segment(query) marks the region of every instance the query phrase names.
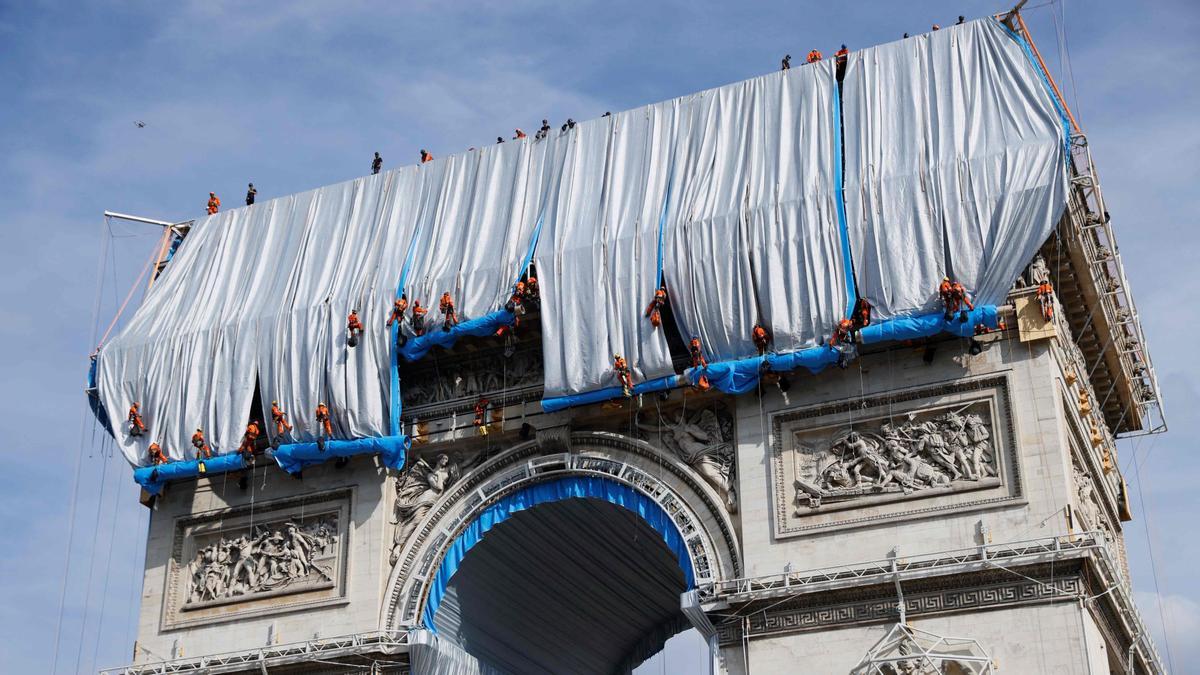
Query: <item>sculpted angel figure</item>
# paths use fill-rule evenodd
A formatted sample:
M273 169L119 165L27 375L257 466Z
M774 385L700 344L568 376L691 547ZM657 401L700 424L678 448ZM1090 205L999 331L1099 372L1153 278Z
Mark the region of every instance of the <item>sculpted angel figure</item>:
M653 434L661 434L662 442L682 460L693 468L718 492L730 512L737 511L736 494L730 481L733 459L733 445L725 440L719 419L711 409L706 409L688 420L681 411L677 420L673 423L660 414L660 425L648 424L638 419L638 429Z
M449 486L459 478L459 467L445 454L439 454L432 466L422 458L418 458L398 482L393 523L397 525L394 537L391 559L392 565L398 560L400 549L433 505Z

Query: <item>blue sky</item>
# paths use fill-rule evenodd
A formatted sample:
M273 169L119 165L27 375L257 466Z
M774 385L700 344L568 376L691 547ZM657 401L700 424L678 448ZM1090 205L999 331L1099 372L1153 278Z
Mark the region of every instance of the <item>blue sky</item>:
M63 576L75 453L84 452L59 673L128 662L146 517L124 461L101 452L88 421L81 433L82 383L98 290L103 313L112 312L153 242L148 229L120 226L111 253L117 274L98 286L96 272L105 208L174 220L200 215L209 190L237 205L248 181L257 183L260 200L366 174L372 151L380 150L389 166L414 162L421 146L440 156L510 136L515 126L532 132L543 117L585 119L771 71L785 52L799 59L813 46L830 54L843 40L853 48L887 41L966 15L973 18L1004 7L976 1L905 3L508 2L485 5L440 2L238 3L219 0L173 2L0 2L0 77L6 100L0 108L0 196L5 224L0 266L6 273L0 295L0 349L4 350L0 403L8 418L0 432L0 513L7 528L0 549L0 660L10 672L48 672ZM1200 6L1187 2L1068 1L1030 9L1026 18L1089 136L1167 401L1172 433L1121 446L1138 516L1126 529L1130 561L1144 614L1162 642L1158 591L1176 668L1200 659L1200 585L1192 572L1200 544L1190 533L1197 515L1200 368L1189 329L1198 322L1196 266L1200 131L1195 112L1200 105ZM1065 25L1074 80L1062 76L1056 30ZM1148 542L1153 544L1159 584L1152 579ZM1130 462L1135 444L1141 464L1136 475Z

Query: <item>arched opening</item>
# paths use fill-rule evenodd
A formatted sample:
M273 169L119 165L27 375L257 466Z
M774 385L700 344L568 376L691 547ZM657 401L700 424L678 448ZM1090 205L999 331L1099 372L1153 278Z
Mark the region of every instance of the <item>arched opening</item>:
M667 639L690 626L680 608L680 595L695 582L686 546L668 515L656 504L623 484L600 478L565 478L538 484L508 496L480 514L448 550L426 604L425 623L483 664L512 673L625 673L661 649Z

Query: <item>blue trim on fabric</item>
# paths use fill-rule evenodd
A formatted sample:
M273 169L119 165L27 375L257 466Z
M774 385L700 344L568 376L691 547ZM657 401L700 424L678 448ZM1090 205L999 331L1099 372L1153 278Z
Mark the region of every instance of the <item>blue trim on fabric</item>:
M623 389L618 386L569 395L546 398L541 401L543 411L549 413L576 406L602 402L623 397ZM664 391L680 387L686 384L680 375L669 375L635 384L633 391L635 395Z
M416 361L423 357L435 346L451 348L459 338L466 336L492 336L500 327L513 324L516 316L504 308L480 317L457 324L447 331L438 326L431 327L424 335L409 338L400 353L408 361Z
M815 374L838 362L839 350L823 344L793 351L712 363L703 368L689 368L680 376L669 376L637 384L633 389L636 394L667 390L687 386L698 386L701 375L706 376L711 387L728 394L742 394L755 390L763 372L785 373L804 368ZM999 324L998 308L993 305L985 305L968 312L967 322L959 322L957 316L947 322L942 312L885 320L862 329L858 334L863 344L916 339L947 333L963 337L972 337L978 324L995 330ZM601 402L623 396L620 386L576 394L543 399L541 403L545 412L554 412L571 407Z
M135 481L151 495L160 495L163 485L168 482L205 475L222 474L247 468L241 454L235 452L216 456L206 460L172 461L162 465L138 467L133 471ZM199 471L202 464L205 472Z
M834 83L833 101L834 149L834 180L835 198L844 269L844 280L848 303L844 318L852 318L857 299L856 283L853 274L852 256L847 223L842 172L843 167L842 148L844 130L841 121L840 85L835 78Z
M461 566L469 550L485 538L491 529L518 513L543 504L572 499L592 499L604 501L627 509L638 515L662 537L663 541L676 557L688 590L695 588L695 578L691 560L686 543L670 516L655 501L623 484L601 477L567 477L530 486L502 498L478 515L451 544L439 565L429 590L428 599L422 615L424 625L436 633L434 618L453 576Z
M85 393L87 397L89 406L94 416L103 429L115 437L111 422L100 398L96 381L98 365L98 355L91 358L88 370Z
M391 401L389 420L389 430L393 436L403 437L401 420L402 412L402 402L399 384L399 355L398 340L402 321L396 321L390 332L391 341L390 345L391 357L390 371ZM395 296L398 299L403 293L411 266L412 259L422 230L418 226L414 231L402 268Z
M992 20L999 24L1004 31L1020 45L1029 63L1039 75L1045 90L1053 104L1059 117L1061 126L1064 155L1064 163L1070 163L1070 119L1054 91L1053 87L1050 82L1049 75L1040 65L1029 44L1021 35L1011 29L1004 23L993 17Z
M331 459L367 454L379 454L384 466L398 470L404 468L407 451L411 445L411 439L404 435L373 438L365 438L350 440L333 439L326 441L323 452L315 442L284 444L274 451L273 456L275 460L282 469L290 474L298 473L308 466L319 464Z
M538 218L530 245L522 265L517 272L516 278L519 280L529 268L535 254L544 222L544 215L545 204ZM515 290L515 281L513 286Z
M859 332L860 340L865 344L869 344L887 341L901 341L929 337L945 332L964 337L974 336L976 325L982 324L993 330L998 326L998 311L995 305L984 305L968 312L968 321L960 322L957 315L947 322L942 312L895 318L865 327Z

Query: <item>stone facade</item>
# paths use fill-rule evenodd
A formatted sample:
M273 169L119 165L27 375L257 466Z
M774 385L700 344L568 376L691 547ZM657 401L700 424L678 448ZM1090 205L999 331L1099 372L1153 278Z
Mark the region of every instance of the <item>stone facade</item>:
M307 469L299 482L267 466L254 471L244 489L223 475L170 486L156 505L149 531L138 662L234 651L330 636L405 630L417 622L434 572L452 538L485 507L522 486L560 475L605 475L650 495L671 514L689 546L701 582L831 568L1088 530L1097 531L1119 552L1122 483L1104 467L1114 459L1089 441L1070 364L1053 339L1024 342L999 336L973 356L959 339L941 341L932 360L905 346L868 350L847 369L792 377L788 387L764 385L761 393L734 397L683 391L550 414L539 411L536 358L511 375L503 357L491 352L473 357L477 372L441 380L431 370L412 373L404 421L419 436L403 472L384 471L369 457ZM1085 562L989 568L902 584L906 614L916 628L977 639L1005 672L1102 672L1123 648L1120 622L1099 606L1080 608L1078 598L1101 591ZM895 585L874 582L707 610L720 644L720 667L731 673L796 672L847 672L900 616ZM471 420L479 398L489 399L483 430Z

